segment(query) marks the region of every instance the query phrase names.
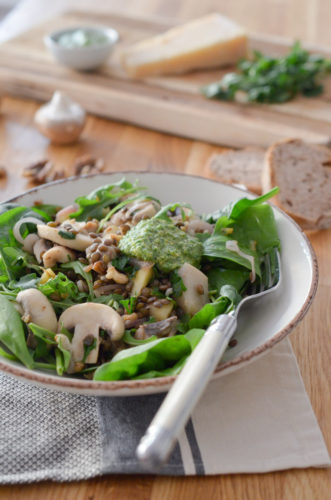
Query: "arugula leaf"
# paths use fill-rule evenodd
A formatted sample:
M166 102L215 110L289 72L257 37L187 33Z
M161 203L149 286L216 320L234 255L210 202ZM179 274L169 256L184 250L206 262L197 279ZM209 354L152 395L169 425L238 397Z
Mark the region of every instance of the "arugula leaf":
M102 230L104 225L111 217L113 215L121 209L123 208L134 201L145 201L148 197L141 195L137 195L139 196L130 197L115 205L100 222L99 227L99 232Z
M164 206L153 216L153 218L158 219L162 219L166 220L171 221L171 217L167 214L170 212L174 214L175 213L177 208L181 208L181 213L183 221L184 219L185 221L187 217L182 209L183 207L188 208L189 208L193 214L193 211L191 205L187 203L183 202L178 202L174 203L171 203Z
M57 213L62 207L57 205L47 204L40 204L33 206L33 210L40 214L42 214L46 221L46 217L48 217L48 221L50 221L54 219Z
M35 273L31 273L23 276L17 281L13 280L8 283L8 288L15 291L19 292L20 290L24 290L32 288L36 288L40 280L40 277Z
M89 293L89 297L91 300L94 296L93 284L93 280L91 272L86 272L84 268L84 266L80 261L76 260L77 261L72 261L61 265L61 268L66 269L71 269L78 275L79 275L85 280L88 287Z
M258 197L254 198L248 198L244 197L235 202L231 202L226 206L218 210L213 213L207 215L203 218L208 222L213 223L217 223L223 227L228 227L234 220L238 219L242 212L244 212L248 207L259 205L263 203L272 197L279 192L279 188L275 187L268 192Z
M78 221L85 221L89 218L94 218L101 219L103 215L103 209L109 206L115 205L119 203L122 197L139 191L145 189L145 188L134 185L122 178L119 182L103 186L92 191L89 195L78 197L75 201L79 206L78 210L70 215L70 218L74 218Z
M131 296L131 297L127 299L123 299L119 300L120 304L124 307L126 314L130 314L133 313L134 310L136 305L137 300L137 296Z
M55 296L60 298L57 300L69 298L76 302L80 302L83 297L86 297L86 294L82 292L79 292L77 285L61 272L59 272L55 277L50 279L46 282L38 285L38 289L47 297Z

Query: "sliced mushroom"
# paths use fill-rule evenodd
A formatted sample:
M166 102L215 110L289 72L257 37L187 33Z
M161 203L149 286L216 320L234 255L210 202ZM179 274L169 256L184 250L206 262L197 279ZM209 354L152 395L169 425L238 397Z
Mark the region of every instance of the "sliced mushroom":
M177 319L176 315L171 317L164 320L153 323L146 323L140 326L135 333L135 338L140 339L145 339L154 335L160 337L173 336L176 332L177 323Z
M19 292L16 298L17 303L21 305L24 313L22 317L22 320L27 323L32 322L45 329L55 332L57 329L57 319L53 307L44 294L36 289L32 288Z
M42 263L42 258L44 253L51 247L51 243L48 241L44 239L42 239L38 237L38 239L33 246L33 252L35 256L38 263Z
M57 212L55 221L61 223L68 219L70 215L71 214L77 211L78 207L78 205L77 204L73 204L66 207Z
M186 314L192 316L197 312L209 301L208 292L208 280L207 276L195 267L188 263L185 263L178 269L177 274L181 277L186 290L176 300L178 304Z
M67 248L62 246L56 245L48 250L44 253L42 258L44 267L47 268L52 268L57 263L64 263L75 260L76 256L75 252Z
M84 251L93 241L91 237L85 234L76 234L74 239L68 239L63 237L58 233L61 228L57 228L46 225L37 225L38 234L40 237L53 242L59 245L67 247L75 250Z
M72 341L72 357L74 362L82 362L84 355L84 340L88 337L92 337L96 339L96 347L90 352L85 361L87 363L97 363L100 341L99 334L99 330L102 329L106 331L112 341L120 340L124 333L124 322L122 318L114 309L107 305L87 302L70 307L63 312L59 319L58 328L60 332L62 327L70 330L74 328L74 335Z
M134 203L132 207L129 208L128 213L131 217L133 214L132 220L135 225L141 220L153 217L160 209L160 205L151 199L150 201L138 202Z
M141 200L139 201L135 201L127 205L120 210L111 217L110 222L115 225L120 226L130 220L136 225L140 220L153 217L160 209L160 205L154 200Z

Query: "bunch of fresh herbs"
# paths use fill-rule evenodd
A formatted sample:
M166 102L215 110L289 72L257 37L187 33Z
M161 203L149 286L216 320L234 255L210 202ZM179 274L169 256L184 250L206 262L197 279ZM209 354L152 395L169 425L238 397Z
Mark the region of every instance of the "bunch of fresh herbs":
M278 103L289 101L299 94L309 97L317 96L323 92L323 86L320 79L327 73L331 71L331 61L319 55L311 54L302 48L300 42L295 42L288 54L282 57L273 57L265 55L258 51L254 51L252 59L243 59L238 62L238 73L227 73L220 81L212 83L202 88L202 93L208 98L230 101L236 100L241 102Z

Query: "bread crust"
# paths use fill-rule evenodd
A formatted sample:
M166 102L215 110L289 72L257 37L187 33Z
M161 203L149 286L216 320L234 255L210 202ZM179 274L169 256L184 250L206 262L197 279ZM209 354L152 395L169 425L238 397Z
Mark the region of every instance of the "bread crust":
M328 165L323 165L330 163L331 168L331 150L324 146L308 144L299 139L290 138L290 139L282 140L272 144L266 152L265 159L261 175L262 192L265 193L277 185L283 193L289 186L282 186L280 181L277 177L277 153L280 148L290 147L294 145L298 147L304 145L305 148L309 147L312 153L317 152L325 154L327 160L319 165L323 168L328 168ZM331 227L331 211L324 212L322 209L316 218L310 218L308 215L304 216L296 212L295 207L292 209L282 203L280 194L277 194L273 199L273 203L283 210L297 222L303 229L310 230L327 229L325 228ZM297 185L297 192L300 197L300 185ZM330 197L329 199L331 207L331 182L330 185Z

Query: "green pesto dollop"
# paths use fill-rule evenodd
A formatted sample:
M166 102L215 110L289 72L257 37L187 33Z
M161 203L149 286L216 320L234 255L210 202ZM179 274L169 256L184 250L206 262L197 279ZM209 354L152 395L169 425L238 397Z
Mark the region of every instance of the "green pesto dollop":
M152 218L153 219L142 220L127 233L119 242L119 247L122 252L127 255L141 260L155 263L159 270L165 272L169 272L181 266L186 262L191 264L197 266L201 260L203 248L201 242L195 238L188 235L184 232L176 227L172 222L162 219Z

